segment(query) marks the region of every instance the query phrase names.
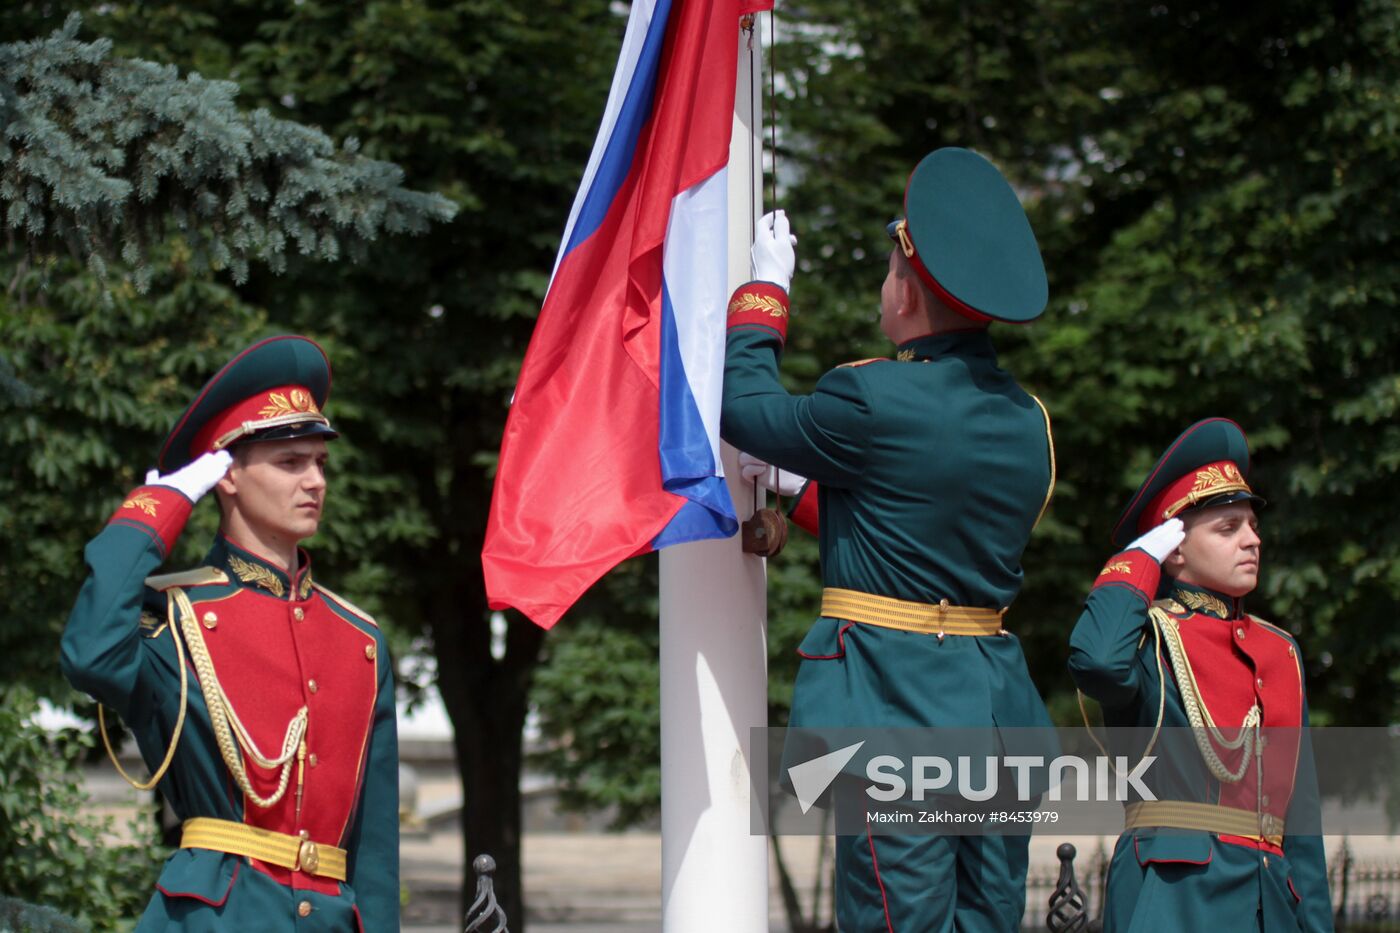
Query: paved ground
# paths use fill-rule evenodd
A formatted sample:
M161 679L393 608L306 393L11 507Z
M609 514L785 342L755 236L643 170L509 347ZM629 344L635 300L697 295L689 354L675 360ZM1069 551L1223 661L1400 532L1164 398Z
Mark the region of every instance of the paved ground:
M529 933L637 933L660 930L661 844L657 833L610 834L594 832L568 833L526 833L523 852ZM410 896L403 915L406 933L461 933L455 925L461 861L460 835L444 832L403 838L401 873ZM1055 837L1049 835L1032 839L1025 929L1043 929L1046 902L1058 875L1057 845L1068 840L1077 847L1076 870L1092 905L1098 903L1097 882L1092 866L1110 852L1114 839L1095 837ZM784 855L805 909L810 905L818 840L810 836L783 839ZM1354 859L1389 868L1399 877L1400 840L1393 836L1353 837L1348 842ZM774 881L769 903L770 933L787 933L788 928L776 887L777 874L770 863L770 880ZM1335 859L1341 840L1328 836L1326 846L1330 859Z
M661 843L656 833L526 833L523 849L524 875L530 933L636 933L660 930ZM417 933L448 933L454 926L461 861L460 836L449 831L403 838L400 870L410 897L403 914L405 928ZM1044 902L1059 870L1055 849L1064 838L1033 839L1031 857L1031 893L1027 916L1030 923L1043 922ZM812 837L792 837L783 839L784 858L805 909L810 909L819 839ZM770 933L784 933L788 929L776 883L777 873L770 860ZM1098 853L1099 838L1073 838L1085 865ZM829 918L829 894L822 906L822 919Z
M538 833L525 835L523 855L529 928L532 933L587 933L653 931L660 929L661 843L656 833L601 834ZM403 914L404 926L415 933L446 933L451 930L458 904L457 894L462 860L459 834L444 832L404 838L401 848L401 873L410 896ZM785 839L785 857L794 876L804 880L812 877L817 839ZM782 906L775 890L769 902L772 933L787 930ZM810 899L810 889L804 884L803 896Z

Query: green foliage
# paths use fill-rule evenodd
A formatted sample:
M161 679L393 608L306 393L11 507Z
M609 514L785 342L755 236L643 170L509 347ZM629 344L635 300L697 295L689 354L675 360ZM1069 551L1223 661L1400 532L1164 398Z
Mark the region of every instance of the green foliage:
M190 75L181 78L175 66L113 56L111 40L79 41L80 17L75 13L50 38L0 45L0 205L5 211L5 227L39 254L65 248L102 276L115 254L135 271L136 286L144 292L151 280L145 250L174 231L188 240L196 268L229 269L236 281L246 280L251 259L283 271L289 246L303 255L333 262L345 251L352 259L362 260L381 233L423 233L432 221L449 221L456 209L441 195L405 190L398 166L362 156L353 136L340 148L318 129L273 117L265 108L243 113L236 104L237 84Z
M79 923L51 908L33 905L14 899L0 896L0 933L86 933L87 927Z
M631 827L657 815L660 801L660 733L659 634L655 621L658 609L655 555L629 562L614 572L608 588L589 596L550 640L547 663L538 670L531 695L546 743L532 763L560 780L562 807L576 811L611 810L613 828ZM595 608L601 601L615 605L607 614L596 613ZM614 614L622 608L623 620Z
M104 283L86 275L73 260L52 260L25 268L16 294L42 296L42 302L0 302L0 344L29 391L23 399L0 397L0 565L0 588L8 595L0 612L0 683L24 682L50 696L68 696L57 669L57 643L62 624L85 576L81 549L153 463L160 438L210 373L265 330L265 319L226 288L190 272L183 264L187 253L177 243L154 254L156 292L142 297L129 283ZM202 506L171 563L174 567L196 564L218 519L212 506Z
M137 916L149 897L164 855L159 846L152 813L143 811L129 829L137 841L133 844L112 844L112 818L96 818L82 814L88 801L81 785L79 763L94 743L93 736L72 730L49 734L32 722L39 708L34 693L18 686L0 691L0 893L34 904L55 907L99 930L127 929L122 920ZM61 917L20 909L15 912L25 919L17 928L61 931L75 928ZM7 910L0 910L0 929L6 921Z

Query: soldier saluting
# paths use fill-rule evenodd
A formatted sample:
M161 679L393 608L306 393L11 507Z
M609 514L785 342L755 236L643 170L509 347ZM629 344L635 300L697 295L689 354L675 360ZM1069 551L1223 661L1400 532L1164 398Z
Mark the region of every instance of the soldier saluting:
M1170 445L1129 502L1112 534L1121 549L1099 573L1071 637L1070 671L1081 691L1100 702L1113 744L1132 744L1130 761L1155 750L1156 759L1146 777L1156 800L1131 802L1108 874L1103 930L1139 933L1210 929L1331 931L1333 922L1320 829L1300 649L1289 633L1242 610L1242 599L1257 586L1262 546L1254 505L1263 501L1249 486L1249 452L1244 432L1231 420L1212 418L1193 424Z
M947 147L922 159L907 184L904 219L889 226L895 243L880 298L880 329L897 347L895 358L850 364L825 373L809 396L789 395L777 372L788 326L788 285L794 266L793 242L782 214L765 218L753 247L756 281L738 289L730 303L721 433L734 446L778 468L809 478L793 513L799 524L819 528L824 589L821 614L798 649L802 659L792 702L791 727L971 727L986 737L987 753L996 753L996 727L1049 727L1050 719L1029 675L1019 641L1002 622L1022 583L1021 555L1053 489L1053 452L1048 415L999 365L987 328L990 321L1027 322L1042 314L1049 292L1036 240L1015 193L991 162L967 150ZM842 930L1015 931L1024 911L1028 836L880 835L867 831L837 838L837 920Z
M90 572L62 637L62 668L72 684L118 712L133 732L153 777L140 788L157 785L183 823L180 848L169 858L137 930L392 931L399 929L397 748L393 675L385 639L372 619L313 580L310 556L296 545L318 530L326 495L326 442L338 436L323 412L330 386L330 365L320 346L300 336L264 339L236 356L211 379L169 432L147 481L127 497L84 553ZM221 528L202 566L186 572L150 577L166 558L198 500L214 488L221 511Z

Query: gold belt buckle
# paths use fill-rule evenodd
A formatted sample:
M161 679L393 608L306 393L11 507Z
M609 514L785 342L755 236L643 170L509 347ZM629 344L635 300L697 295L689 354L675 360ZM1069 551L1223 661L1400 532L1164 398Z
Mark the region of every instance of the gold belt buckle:
M320 864L319 857L319 849L316 843L310 840L306 830L302 830L300 834L302 838L298 851L298 869L314 874L318 869Z
M1261 827L1265 836L1280 835L1283 833L1284 822L1273 814L1265 813L1261 819Z

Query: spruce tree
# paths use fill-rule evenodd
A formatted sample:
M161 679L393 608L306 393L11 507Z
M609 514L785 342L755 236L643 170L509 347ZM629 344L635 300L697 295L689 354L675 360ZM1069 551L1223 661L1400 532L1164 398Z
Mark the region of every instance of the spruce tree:
M406 190L398 166L363 156L354 137L338 145L319 129L275 117L265 109L240 110L236 83L180 73L175 66L114 56L110 40L81 41L81 17L72 13L62 28L45 38L0 45L0 203L11 248L22 247L35 256L65 251L84 260L101 276L116 257L132 269L137 290L145 291L150 283L149 246L175 233L188 244L194 269L228 270L238 283L247 279L250 261L262 261L278 273L285 268L288 250L330 262L344 254L361 261L381 234L423 233L433 221L450 221L456 209L443 195Z

